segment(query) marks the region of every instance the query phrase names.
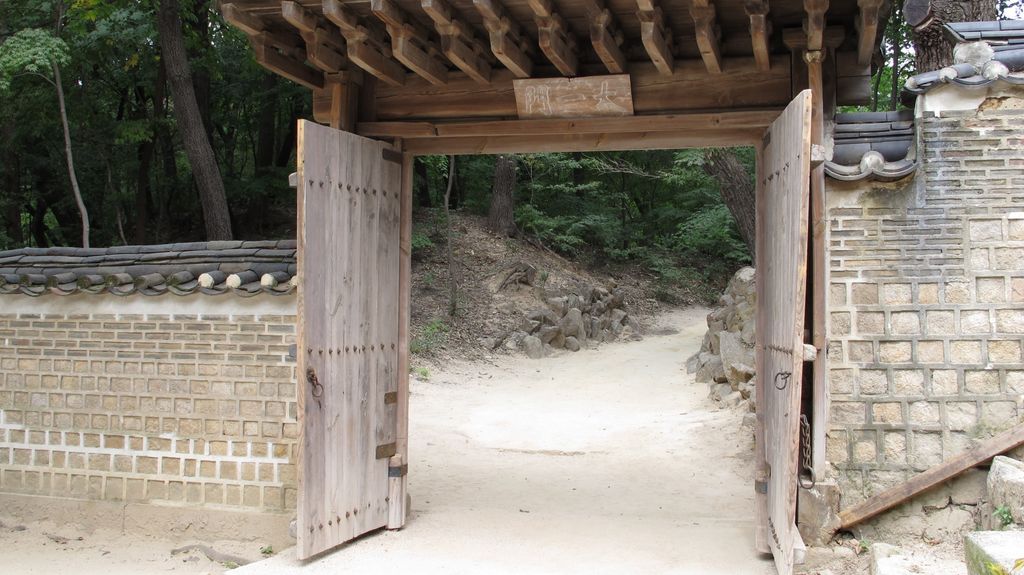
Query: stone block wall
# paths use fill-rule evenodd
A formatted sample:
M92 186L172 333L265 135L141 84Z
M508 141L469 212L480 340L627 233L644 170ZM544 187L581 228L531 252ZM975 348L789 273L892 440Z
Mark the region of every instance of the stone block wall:
M826 458L836 467L845 505L858 501L969 448L975 442L1021 421L1024 407L1024 192L1024 111L1002 108L998 99L973 110L918 117L920 168L915 176L893 184L828 181L828 207L830 252L830 388L832 399Z
M119 300L114 296L44 296L27 305L3 305L25 296L3 296L0 309L0 493L44 495L81 499L150 502L271 511L293 510L296 500L296 398L295 365L289 356L295 333L294 297L288 297L292 306L261 313L258 303L242 313L216 313L216 305L202 302L215 313L193 313L181 298L168 295L152 298L145 313L92 313L99 300ZM74 309L61 311L65 299L80 299Z

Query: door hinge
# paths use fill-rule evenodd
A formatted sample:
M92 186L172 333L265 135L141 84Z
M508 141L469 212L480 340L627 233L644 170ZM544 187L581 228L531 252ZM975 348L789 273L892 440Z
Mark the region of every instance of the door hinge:
M384 404L387 405L396 404L398 399L398 393L393 391L394 392L386 392L384 395Z
M384 459L389 458L395 455L397 451L396 443L392 442L387 444L378 445L376 449L376 459Z
M768 490L768 481L754 481L755 492L759 494L767 494Z
M408 474L408 465L404 464L396 467L388 467L388 477L402 477Z

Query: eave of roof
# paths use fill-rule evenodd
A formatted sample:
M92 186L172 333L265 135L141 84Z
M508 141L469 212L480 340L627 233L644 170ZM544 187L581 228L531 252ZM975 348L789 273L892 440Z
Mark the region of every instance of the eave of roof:
M1011 20L946 24L946 31L952 38L963 43L958 46L953 65L937 70L923 72L908 79L905 84L904 93L910 97L926 93L937 86L950 84L968 88L982 88L997 82L1003 82L1013 85L1024 85L1024 78L1013 73L1024 71L1024 20Z
M834 146L832 159L824 164L826 175L834 179L844 181L872 180L885 181L895 181L912 174L918 166L913 154L913 146L915 135L913 110L890 112L876 112L836 114L833 134Z
M197 293L209 295L233 294L245 297L261 294L282 295L293 293L296 287L296 242L292 240L277 241L220 241L98 248L57 247L53 248L27 248L0 252L0 294L18 294L40 296L49 293L60 295L109 293L114 295L125 296L137 293L148 296L167 294L186 295Z

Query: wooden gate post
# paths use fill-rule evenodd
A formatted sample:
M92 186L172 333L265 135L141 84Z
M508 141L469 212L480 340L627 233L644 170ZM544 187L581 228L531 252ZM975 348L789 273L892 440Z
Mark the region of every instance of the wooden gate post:
M399 344L398 369L396 454L391 459L389 467L389 508L388 529L398 529L404 526L407 516L408 422L409 374L409 350L411 299L411 246L412 224L413 169L414 155L405 152L402 157L402 167L400 205L400 235L399 246L400 264L399 273L398 332ZM396 142L396 147L401 148L400 142Z

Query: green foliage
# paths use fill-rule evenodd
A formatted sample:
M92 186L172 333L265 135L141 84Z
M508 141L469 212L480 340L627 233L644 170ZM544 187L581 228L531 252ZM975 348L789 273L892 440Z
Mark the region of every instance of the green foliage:
M410 343L410 352L417 355L427 355L435 352L445 341L449 327L442 318L434 318L423 327L420 333L413 338Z
M434 247L434 243L430 236L419 229L414 229L411 238L412 257L415 259L421 259L425 253Z
M1014 523L1011 508L1005 505L1003 505L998 507L994 510L993 515L1000 522L1000 526L1004 528Z
M725 260L733 266L750 263L750 254L738 233L732 216L724 204L717 204L697 212L678 225L677 232L672 237L672 246L681 253L695 260L706 258Z
M410 372L418 378L422 380L429 380L430 376L430 373L428 369L424 367L411 367Z
M275 552L271 544L260 548L260 551L261 555L266 556L270 556L274 554Z
M32 74L43 77L49 80L52 76L52 68L54 64L65 66L70 60L68 47L64 41L41 29L30 28L19 31L0 45L0 91L5 92L10 90L12 77L22 74Z

